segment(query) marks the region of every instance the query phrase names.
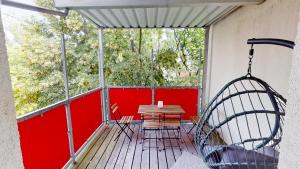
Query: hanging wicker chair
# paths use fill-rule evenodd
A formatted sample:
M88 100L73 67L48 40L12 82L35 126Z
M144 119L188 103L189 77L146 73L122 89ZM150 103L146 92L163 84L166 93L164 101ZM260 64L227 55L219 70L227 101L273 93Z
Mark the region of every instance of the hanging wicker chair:
M284 98L264 81L251 75L251 67L254 50L253 49L253 44L260 44L263 42L259 41L260 43L253 43L250 52L248 74L244 76L231 81L222 88L215 97L211 100L206 108L202 113L202 117L197 126L196 135L195 140L204 159L210 168L219 169L272 169L277 168L279 151L279 142L281 141L283 121L283 117L285 114L286 99Z

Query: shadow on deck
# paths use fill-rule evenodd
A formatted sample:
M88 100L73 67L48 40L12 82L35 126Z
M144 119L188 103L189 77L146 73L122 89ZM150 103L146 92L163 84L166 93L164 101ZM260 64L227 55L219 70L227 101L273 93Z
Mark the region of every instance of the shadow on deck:
M148 139L143 142L142 137L143 136L140 124L134 124L130 126L133 129L132 142L123 133L115 142L114 140L119 130L118 125L109 124L111 125L104 126L93 145L88 149L81 159L73 168L84 169L82 168L95 169L105 169L103 168L112 169L167 169L171 167L184 151L187 151L193 154L197 154L197 150L193 140L193 134L186 134L193 125L184 124L181 128L181 133L182 135L181 140L168 140ZM161 136L159 131L146 131L146 135L155 138ZM178 132L170 130L168 131L164 131L164 136L172 137ZM141 149L144 143L144 151ZM163 149L164 145L169 148ZM150 146L156 148L146 148ZM177 146L180 145L180 148Z

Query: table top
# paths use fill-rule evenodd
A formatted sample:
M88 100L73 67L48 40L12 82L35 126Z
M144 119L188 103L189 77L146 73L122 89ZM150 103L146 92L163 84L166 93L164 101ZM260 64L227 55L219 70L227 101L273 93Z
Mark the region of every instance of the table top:
M150 113L156 113L173 114L184 114L185 112L181 106L179 105L164 105L163 108L158 108L157 105L140 105L138 111L139 114Z

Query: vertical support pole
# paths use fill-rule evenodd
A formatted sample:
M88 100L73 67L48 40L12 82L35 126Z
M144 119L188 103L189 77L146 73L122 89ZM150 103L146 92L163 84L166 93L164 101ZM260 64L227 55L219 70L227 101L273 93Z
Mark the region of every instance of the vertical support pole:
M199 117L202 109L202 103L201 98L202 100L202 96L203 92L202 94L201 78L202 64L201 65L202 61L202 50L200 47L199 51L199 55L198 70L198 85L197 83L198 89L198 99L197 106L198 108L197 113Z
M61 55L63 67L64 82L65 94L66 98L66 102L65 107L66 111L68 134L69 146L71 159L72 163L75 163L75 158L74 145L73 136L72 123L70 107L70 101L69 90L68 71L66 55L64 32L61 35Z
M155 95L154 80L154 52L152 48L151 53L151 84L152 98L152 105L156 104L154 103L155 101Z
M206 92L207 82L208 62L208 54L209 44L209 40L210 36L209 38L210 27L206 27L205 30L205 41L204 58L203 70L202 73L203 71L202 78L202 88L201 109L203 110L205 108L206 102L206 97L207 93Z
M107 96L106 98L107 92L105 83L104 70L104 58L103 41L103 30L101 27L100 30L98 32L98 41L99 45L98 52L98 57L99 75L99 83L101 90L102 88L101 96L102 104L101 102L102 108L102 112L103 122L104 120L107 124L109 120L109 115L107 112Z

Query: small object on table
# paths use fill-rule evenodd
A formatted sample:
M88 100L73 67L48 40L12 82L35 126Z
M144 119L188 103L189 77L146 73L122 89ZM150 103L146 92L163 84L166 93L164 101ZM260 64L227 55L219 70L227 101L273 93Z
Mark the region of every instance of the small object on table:
M163 101L158 101L158 105L157 105L159 109L163 108Z

